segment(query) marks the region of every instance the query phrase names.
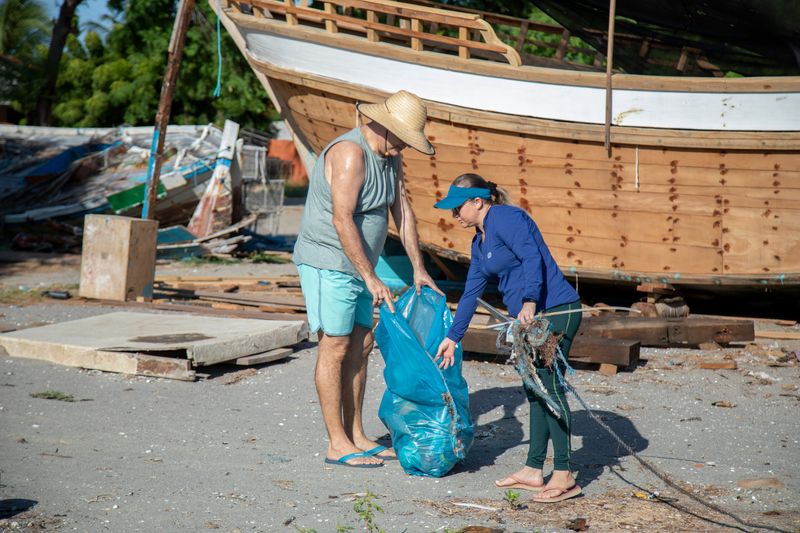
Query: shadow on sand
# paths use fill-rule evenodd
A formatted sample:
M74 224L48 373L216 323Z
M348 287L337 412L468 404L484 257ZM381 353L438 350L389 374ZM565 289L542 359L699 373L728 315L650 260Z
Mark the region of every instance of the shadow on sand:
M474 472L486 466L495 464L498 457L510 449L522 446L520 469L524 464L528 442L527 435L528 414L527 399L521 385L510 385L506 387L495 387L477 391L470 395L470 407L474 420L502 405L501 417L475 426L475 441L464 463L456 467L456 471ZM599 477L605 467L613 467L620 464L619 458L629 454L581 408L575 398L569 398L573 416L572 433L572 469L578 472L579 483L587 485ZM617 413L603 410L593 410L595 414L637 453L646 449L649 443L638 431L629 419ZM550 466L546 465L544 470L547 475ZM515 414L522 405L522 412Z

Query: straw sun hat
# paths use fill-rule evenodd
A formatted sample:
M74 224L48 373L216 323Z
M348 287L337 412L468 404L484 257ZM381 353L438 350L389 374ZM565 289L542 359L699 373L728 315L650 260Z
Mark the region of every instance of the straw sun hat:
M357 110L364 115L385 127L407 145L427 155L435 155L435 150L424 134L424 128L427 116L426 106L419 97L409 92L401 90L381 102L370 104L357 104Z

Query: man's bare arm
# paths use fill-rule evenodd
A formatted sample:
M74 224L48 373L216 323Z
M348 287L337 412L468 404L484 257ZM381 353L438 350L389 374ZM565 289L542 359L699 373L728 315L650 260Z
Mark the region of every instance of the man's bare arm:
M325 172L331 186L334 227L338 235L345 254L361 276L372 295L375 303L379 300L385 301L394 313L391 293L376 275L363 247L361 236L355 224L353 217L360 191L365 179L364 154L359 146L350 142L342 142L335 145L327 152L325 160Z
M418 293L423 285L428 285L437 292L442 293L427 273L419 246L419 239L416 224L416 219L407 194L402 167L400 164L398 170L395 201L391 208L391 212L401 240L414 270L414 279Z

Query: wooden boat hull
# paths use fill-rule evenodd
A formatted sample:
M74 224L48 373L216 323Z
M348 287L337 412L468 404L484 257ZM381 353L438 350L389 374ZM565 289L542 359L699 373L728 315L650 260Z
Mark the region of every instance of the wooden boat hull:
M616 121L610 155L602 143L602 127L593 119L581 123L481 110L426 99L430 117L426 131L437 150L435 157L408 150L404 153L404 168L423 246L440 256L467 262L473 232L461 228L447 212L434 209L432 204L444 195L452 179L465 172L476 172L508 189L513 202L527 210L538 224L556 260L566 274L591 279L630 282L658 281L676 285L762 287L800 286L800 142L800 134L789 131L784 119L794 120L794 110L772 119L772 133L740 131L751 118L740 113L740 130L728 131L710 114L697 120L716 124L719 130L657 129L647 122L625 127L623 117ZM388 94L388 90L322 75L301 62L294 70L254 54L253 26L242 25L241 15L223 16L224 21L295 134L300 148L316 154L331 140L357 124L354 103L379 100ZM784 82L774 99L778 107L788 93L794 100L800 93ZM680 123L687 118L662 116L652 120ZM413 91L413 80L406 81Z

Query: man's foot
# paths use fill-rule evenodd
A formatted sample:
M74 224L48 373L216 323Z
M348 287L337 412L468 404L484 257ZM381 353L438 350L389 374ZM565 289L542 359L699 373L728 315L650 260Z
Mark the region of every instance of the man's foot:
M542 470L525 466L524 468L501 480L495 481L495 485L499 488L507 489L510 488L517 488L526 490L539 491L544 487L544 480Z
M377 457L363 455L363 450L356 447L349 447L347 448L329 448L326 455L326 461L338 462L353 466L360 465L383 465L383 460Z
M366 439L361 440L356 440L356 446L364 452L371 452L376 449L378 449L378 451L371 454L371 456L386 459L396 459L397 456L393 448L383 446L376 442Z

